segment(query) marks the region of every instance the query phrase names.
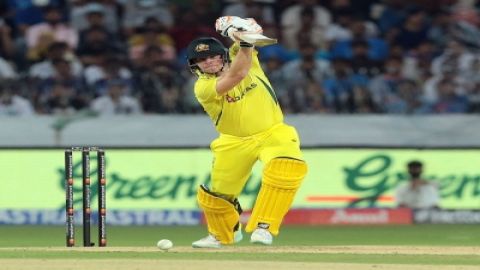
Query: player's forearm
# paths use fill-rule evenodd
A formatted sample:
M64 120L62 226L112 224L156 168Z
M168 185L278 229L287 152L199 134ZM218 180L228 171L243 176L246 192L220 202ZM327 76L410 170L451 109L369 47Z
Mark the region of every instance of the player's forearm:
M229 69L217 82L216 90L219 95L223 95L234 87L244 79L247 75L249 71L252 64L252 47L241 47L238 52L233 61Z
M241 47L233 61L228 73L230 73L229 75L242 77L242 79L247 75L252 63L252 51L253 47Z

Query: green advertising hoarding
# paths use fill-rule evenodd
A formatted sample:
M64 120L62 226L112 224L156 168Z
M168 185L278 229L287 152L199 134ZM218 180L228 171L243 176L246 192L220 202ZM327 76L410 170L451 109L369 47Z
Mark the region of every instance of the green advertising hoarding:
M425 165L425 177L437 182L440 188L442 197L441 206L445 208L480 208L480 150L414 150L372 149L306 149L304 153L309 166L309 172L294 202L294 208L372 207L394 207L394 188L398 183L407 179L405 172L405 164L412 159L421 160ZM149 149L136 150L106 149L107 175L107 208L114 209L197 209L195 195L197 186L208 181L212 158L209 149L183 149L179 150ZM0 150L0 209L57 209L65 206L64 175L64 153L62 149L36 150ZM252 205L259 187L261 176L261 164L257 164L240 200L245 209L249 209ZM78 208L81 204L81 152L76 152L74 156L75 193L74 197ZM92 175L92 198L96 201L96 156L92 153L91 171Z

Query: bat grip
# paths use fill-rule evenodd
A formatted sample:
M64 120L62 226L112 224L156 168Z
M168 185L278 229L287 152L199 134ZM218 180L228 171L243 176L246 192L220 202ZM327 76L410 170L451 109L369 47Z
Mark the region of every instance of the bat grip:
M244 41L240 41L239 43L240 47L245 48L252 48L254 45Z

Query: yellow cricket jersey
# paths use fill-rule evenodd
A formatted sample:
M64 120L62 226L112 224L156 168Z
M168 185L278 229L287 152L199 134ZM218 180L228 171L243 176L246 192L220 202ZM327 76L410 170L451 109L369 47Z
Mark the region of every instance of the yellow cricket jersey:
M217 76L205 74L200 75L194 87L195 96L203 107L212 120L215 125L216 129L219 133L241 137L250 136L266 130L279 123L283 122L283 115L275 93L261 67L257 56L258 52L253 49L252 61L252 65L246 77L237 85L222 96L217 94L216 90ZM238 44L234 44L229 51L231 59L234 58L239 49Z

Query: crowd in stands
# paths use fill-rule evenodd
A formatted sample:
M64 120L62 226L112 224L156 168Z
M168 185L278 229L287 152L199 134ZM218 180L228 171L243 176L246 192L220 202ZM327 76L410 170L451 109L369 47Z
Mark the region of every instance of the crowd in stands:
M214 22L220 15L231 15L254 18L263 27L265 35L279 39L279 44L259 48L259 58L278 96L285 113L317 113L340 114L363 113L408 114L479 113L480 109L480 21L476 0L240 0L234 1L194 0L6 0L0 2L0 115L69 115L86 109L103 115L122 114L202 113L202 109L196 101L192 90L194 78L186 66L185 48L192 39L202 36L215 36L229 45L229 41L215 33Z

